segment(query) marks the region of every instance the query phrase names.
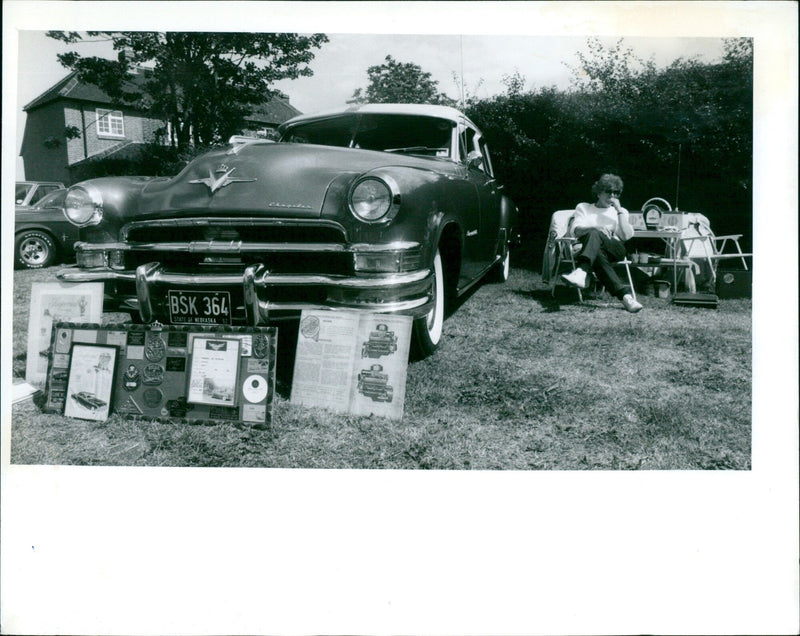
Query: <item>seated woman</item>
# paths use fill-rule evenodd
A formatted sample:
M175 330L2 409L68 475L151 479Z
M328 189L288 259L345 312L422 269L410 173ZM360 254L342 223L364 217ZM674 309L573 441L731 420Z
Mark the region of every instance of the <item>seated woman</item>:
M569 284L579 288L588 288L588 274L593 272L610 293L621 300L625 309L632 313L642 310L642 305L634 299L630 287L622 283L612 265L626 256L625 242L633 236L634 230L630 224L628 211L620 206L619 199L623 189L623 181L619 176L612 174L604 174L592 185L592 192L598 198L596 203L581 203L577 206L572 225L572 233L582 246L576 258L576 269L569 273L562 275L562 279Z

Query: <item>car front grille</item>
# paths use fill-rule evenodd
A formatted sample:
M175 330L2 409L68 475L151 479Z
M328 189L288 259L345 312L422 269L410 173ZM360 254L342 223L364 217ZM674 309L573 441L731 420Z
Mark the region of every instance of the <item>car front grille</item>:
M353 275L353 256L344 250L346 239L344 230L335 224L253 219L219 218L198 219L179 219L135 222L122 229L121 237L128 247L123 254L123 269L132 270L145 263L157 262L170 271L243 271L248 264L260 263L274 273L322 273L336 275Z

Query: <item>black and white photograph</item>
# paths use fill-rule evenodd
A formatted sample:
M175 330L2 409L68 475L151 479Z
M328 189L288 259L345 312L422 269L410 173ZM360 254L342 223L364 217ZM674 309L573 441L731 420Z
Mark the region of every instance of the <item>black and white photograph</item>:
M782 2L7 2L3 6L3 208L16 207L2 216L2 372L3 450L2 633L594 634L794 633L798 627L797 4ZM42 289L70 291L50 306L91 295L93 312L62 317L76 342L63 354L37 334ZM65 581L71 567L103 601L102 609L82 607ZM270 327L269 374L263 372L259 346L235 334ZM65 534L41 529L48 511L69 510L74 522ZM139 589L153 581L136 615L110 588ZM93 331L124 334L110 346L90 343ZM97 546L79 529L87 524L107 530ZM105 502L103 518L79 513L99 497ZM111 542L125 527L125 547ZM191 420L198 407L214 417ZM170 601L158 591L181 589Z
M15 269L15 338L23 342L29 289L41 281L104 286L103 320L146 324L279 326L277 426L282 419L304 423L242 453L230 438L251 436L248 426L187 430L159 463L174 466L437 470L749 470L752 466L752 276L758 268L753 251L753 37L678 38L226 32L101 32L24 30L19 32L20 147L17 161L23 182L58 182L69 186L62 214L80 234L73 257L48 267ZM299 316L303 309L408 316L414 321L401 433L384 417L364 425L331 412L294 408L291 399ZM150 465L164 426L156 421L120 431L113 415L104 430L109 442L136 445L140 455L105 456L91 433L64 425L64 439L55 440L33 401L14 412L11 461L26 464ZM340 85L328 91L332 63ZM528 58L546 56L541 71Z
M111 399L114 382L114 374L117 355L116 346L100 346L92 344L74 343L71 348L64 409L64 416L87 420L105 421L109 416Z

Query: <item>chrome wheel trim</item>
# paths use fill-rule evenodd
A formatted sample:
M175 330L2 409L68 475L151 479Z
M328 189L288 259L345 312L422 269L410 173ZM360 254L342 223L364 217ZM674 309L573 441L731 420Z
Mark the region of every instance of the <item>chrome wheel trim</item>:
M41 238L35 236L31 236L23 240L20 245L19 252L20 259L26 264L31 265L39 265L46 261L49 254L49 248Z

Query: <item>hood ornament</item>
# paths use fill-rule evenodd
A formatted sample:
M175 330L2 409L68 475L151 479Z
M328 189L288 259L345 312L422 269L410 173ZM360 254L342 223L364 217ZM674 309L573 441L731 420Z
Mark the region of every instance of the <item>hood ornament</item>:
M211 194L215 193L218 190L234 182L251 182L257 180L254 178L233 178L229 176L237 169L234 167L226 171L219 178L215 178L213 172L209 169L209 178L191 180L189 183L194 184L203 184L209 187ZM219 168L226 168L226 166L222 166ZM217 172L221 171L218 168Z

